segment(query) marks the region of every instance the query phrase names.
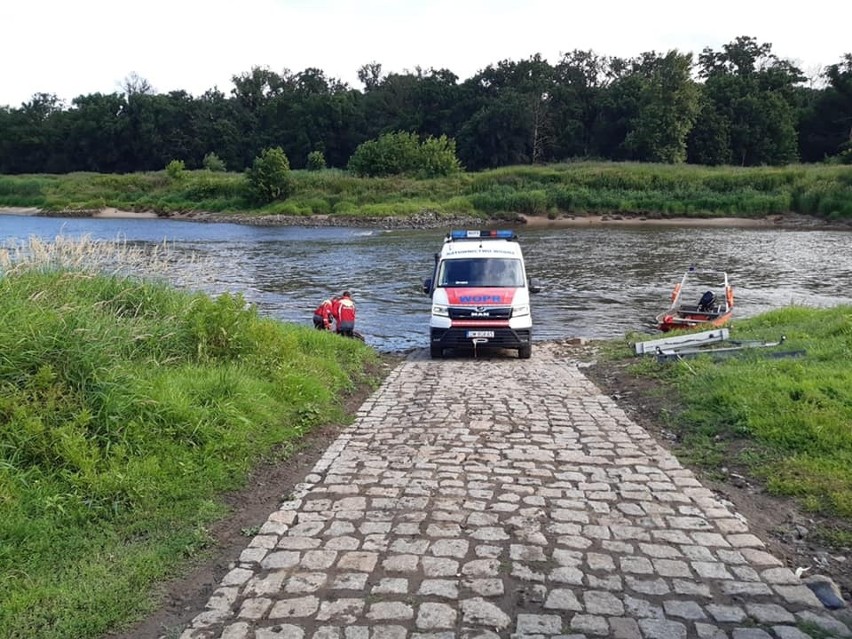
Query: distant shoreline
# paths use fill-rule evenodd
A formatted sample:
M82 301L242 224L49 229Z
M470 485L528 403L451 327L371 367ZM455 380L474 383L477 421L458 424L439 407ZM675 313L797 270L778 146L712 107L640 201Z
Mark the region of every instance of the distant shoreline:
M321 215L305 216L226 214L203 212L178 213L162 216L153 211L130 211L107 207L95 210L47 212L35 207L0 207L0 215L108 219L162 219L208 223L232 223L259 226L304 226L308 227L347 226L402 229L495 226L523 227L532 229L594 227L614 226L619 227L694 227L804 229L827 230L852 230L852 223L835 222L793 213L771 215L759 218L723 217L650 217L643 215L610 214L606 215L564 215L556 218L520 215L514 220L498 219L486 220L470 217L446 218L428 214L403 217L356 218Z

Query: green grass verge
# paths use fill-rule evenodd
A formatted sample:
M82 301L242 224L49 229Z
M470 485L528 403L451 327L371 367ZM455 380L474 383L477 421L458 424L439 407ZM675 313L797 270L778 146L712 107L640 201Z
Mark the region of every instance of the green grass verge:
M653 359L643 360L631 368L634 374L657 379L659 392L675 398L678 409L666 425L676 431L684 446L681 453L712 471L729 464L741 464L762 481L770 493L797 498L806 510L841 519L847 532L836 531L837 541L850 541L852 528L852 369L852 307L843 306L827 309L788 307L735 323L731 338L776 341L783 335L788 337L784 345L774 350L805 350L804 357L772 359L761 349L746 351L734 358L715 362L707 356L678 363L657 364ZM610 357L626 357L623 345L609 350Z
M202 552L209 541L207 525L225 512L217 495L240 486L250 469L264 458L278 457L314 425L344 418L341 397L362 380L376 353L358 341L262 318L238 296L211 297L180 292L161 284L76 271L53 271L31 268L0 275L0 636L10 638L96 638L147 611L152 585L173 573L181 562Z
M361 178L340 170L292 171L294 192L287 200L260 206L248 199L242 174L187 171L178 178L169 178L164 171L123 175L92 174L0 176L0 206L32 206L54 211L96 209L109 206L129 210L152 210L164 213L187 211L270 213L294 216L325 215L360 217L405 217L426 210L445 216L471 215L491 218L519 214L542 215L622 213L664 217L711 217L728 216L757 217L790 211L830 219L852 219L852 178L847 167L827 165L746 168L599 162L538 166L516 166L433 179L395 178Z

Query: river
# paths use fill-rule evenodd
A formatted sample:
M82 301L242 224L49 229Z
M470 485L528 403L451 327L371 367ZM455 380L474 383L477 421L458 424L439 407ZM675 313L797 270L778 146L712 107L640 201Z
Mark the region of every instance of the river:
M619 337L630 331L651 331L653 317L667 306L671 289L688 267L725 270L736 293L735 320L787 305L829 306L852 301L852 233L842 231L722 228L714 227L656 227L636 225L551 229L517 228L525 254L528 275L541 281L543 292L532 296L535 341L579 337L595 339ZM175 284L212 293L240 292L264 314L277 319L309 325L313 309L323 297L348 288L358 307L357 327L371 345L385 353L427 346L430 303L420 290L447 229L382 231L359 228L267 227L154 219L79 219L0 215L0 242L7 244L34 236L50 241L58 235L108 240L122 239L130 243L167 243L171 251L198 257L172 278Z

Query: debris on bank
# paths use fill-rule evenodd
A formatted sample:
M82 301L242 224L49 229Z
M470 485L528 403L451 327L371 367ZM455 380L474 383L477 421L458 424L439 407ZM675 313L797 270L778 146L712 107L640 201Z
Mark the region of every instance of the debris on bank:
M634 343L635 355L654 355L658 362L678 361L705 355L718 360L742 354L757 349L773 349L785 343L786 337L782 335L778 341L748 340L731 340L728 328L713 330ZM784 351L772 350L761 354L774 358L791 357L800 357L805 355L805 350L792 350Z

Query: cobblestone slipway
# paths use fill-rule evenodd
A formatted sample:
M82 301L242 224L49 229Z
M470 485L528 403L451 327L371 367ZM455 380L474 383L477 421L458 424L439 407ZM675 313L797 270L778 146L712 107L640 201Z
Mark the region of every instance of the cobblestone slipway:
M769 553L740 516L730 510L583 375L576 362L543 344L529 361L507 358L430 360L420 352L409 357L362 406L354 423L330 447L296 491L268 519L180 639L418 639L522 637L558 637L787 639L852 635L843 622L828 612L795 574Z

